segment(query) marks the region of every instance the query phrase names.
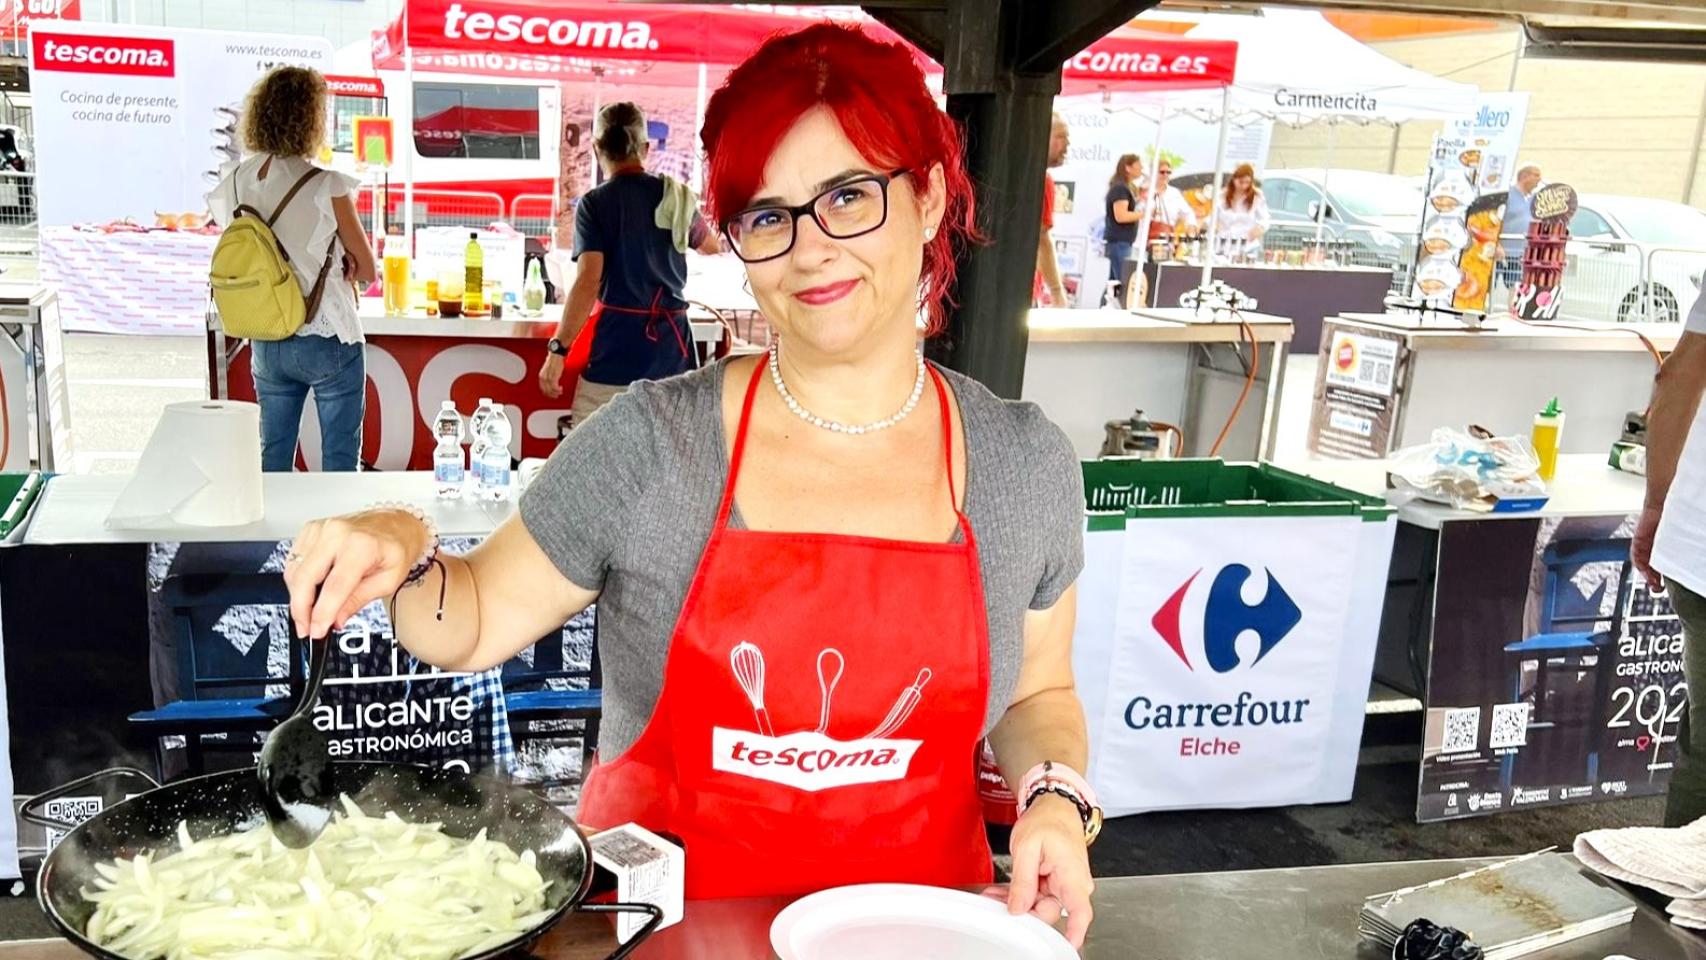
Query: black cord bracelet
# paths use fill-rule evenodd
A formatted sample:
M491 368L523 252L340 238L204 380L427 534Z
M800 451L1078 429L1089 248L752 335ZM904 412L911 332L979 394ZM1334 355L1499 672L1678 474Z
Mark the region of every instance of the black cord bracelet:
M410 573L394 593L391 599L393 622L393 630L397 626L395 622L397 600L404 588L419 585L433 566L437 566L441 574L441 584L436 613L436 620L442 622L444 618L444 611L447 594L448 580L448 569L434 552L426 561Z

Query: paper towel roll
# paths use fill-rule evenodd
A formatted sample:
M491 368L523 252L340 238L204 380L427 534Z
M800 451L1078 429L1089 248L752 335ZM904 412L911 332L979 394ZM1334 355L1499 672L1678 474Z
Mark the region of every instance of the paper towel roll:
M177 525L205 527L234 526L258 522L263 516L259 406L248 402L204 400L168 404L141 456L134 476L119 497L105 522L108 529L155 529Z

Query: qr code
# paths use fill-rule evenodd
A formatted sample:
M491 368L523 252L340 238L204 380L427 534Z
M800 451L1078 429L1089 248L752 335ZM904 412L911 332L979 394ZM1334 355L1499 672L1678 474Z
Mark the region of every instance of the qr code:
M1526 735L1531 705L1524 702L1495 705L1492 710L1491 730L1489 742L1489 748L1498 749L1522 746L1526 744Z
M1387 387L1391 385L1392 372L1390 363L1366 359L1360 365L1359 378L1381 387Z
M1472 708L1451 709L1444 711L1444 732L1440 751L1446 754L1470 752L1477 750L1481 707Z

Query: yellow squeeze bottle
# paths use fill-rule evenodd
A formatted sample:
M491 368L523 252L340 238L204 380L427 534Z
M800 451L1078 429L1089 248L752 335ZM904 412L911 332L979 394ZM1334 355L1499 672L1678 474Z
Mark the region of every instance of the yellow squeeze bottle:
M1535 418L1531 438L1540 462L1538 473L1542 480L1551 483L1555 476L1565 420L1558 398L1554 396L1549 403Z

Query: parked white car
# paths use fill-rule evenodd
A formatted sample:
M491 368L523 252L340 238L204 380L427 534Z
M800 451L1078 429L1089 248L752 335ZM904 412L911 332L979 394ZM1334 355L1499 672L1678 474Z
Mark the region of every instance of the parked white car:
M1679 322L1701 293L1702 276L1706 271L1706 212L1680 203L1641 197L1581 194L1579 210L1571 222L1561 316L1573 319L1606 322Z

